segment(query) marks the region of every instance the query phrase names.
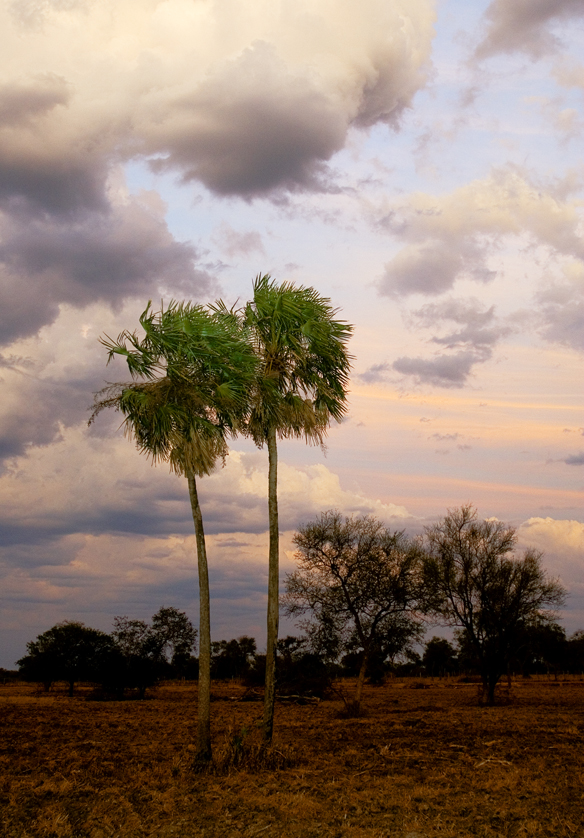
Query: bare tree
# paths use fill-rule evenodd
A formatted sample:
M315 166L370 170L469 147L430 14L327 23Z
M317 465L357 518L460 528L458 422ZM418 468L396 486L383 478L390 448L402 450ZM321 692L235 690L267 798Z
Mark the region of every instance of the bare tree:
M424 580L426 595L426 609L444 624L461 628L475 653L483 685L483 695L489 704L494 704L496 686L516 651L526 625L551 619L554 613L548 610L562 605L566 593L560 582L548 578L542 564L542 553L530 548L520 557L515 554L516 530L497 520L480 520L472 504L449 511L445 519L425 530Z
M301 624L315 645L328 649L329 656L333 657L348 649L361 649L362 655L353 708L359 712L367 666L372 651L393 637L408 637L420 631L415 609L419 592L421 553L419 545L399 532L393 533L374 517L343 517L337 510L324 513L315 521L300 527L294 538L300 568L286 578L286 591L283 601L286 613L292 616L308 613L311 617Z

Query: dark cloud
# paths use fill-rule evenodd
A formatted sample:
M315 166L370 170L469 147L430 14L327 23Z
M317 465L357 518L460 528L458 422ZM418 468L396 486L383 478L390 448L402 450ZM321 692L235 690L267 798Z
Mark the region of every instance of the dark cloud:
M460 274L465 273L475 280L483 283L491 281L497 275L485 266L485 249L477 244L471 236L467 238L456 236L453 241L446 237L439 239L428 239L419 244L406 246L385 267L385 272L378 285L379 293L385 296L400 297L416 294L430 296L442 294L451 288Z
M61 382L39 380L35 378L23 378L21 395L26 394L26 398L20 398L11 405L11 409L0 417L0 462L22 454L29 445L47 445L60 439L62 426L67 425L82 418L86 413L91 391ZM0 384L6 398L6 390L9 383L13 389L15 384L7 381L7 375L0 379Z
M29 124L31 120L51 110L59 105L67 105L71 94L70 87L62 76L51 74L45 74L32 79L26 83L13 83L0 85L0 121L3 131L11 127Z
M486 308L478 301L474 299L447 299L440 303L426 305L411 314L411 320L421 327L436 329L439 324L447 322L453 322L463 327L454 331L449 331L444 335L431 337L433 342L451 349L463 347L472 347L483 353L487 347L492 347L512 331L509 327L498 322L495 313L495 306Z
M326 96L302 77L293 75L268 44L258 42L225 67L222 73L196 88L192 94L175 101L170 116L160 128L159 134L153 128L147 144L151 153L164 152L152 165L158 169L179 169L184 181L199 180L218 195L237 195L248 198L281 189L323 189L326 177L323 163L344 146L348 126L343 114L334 108Z
M584 465L584 452L569 456L563 461L568 465Z
M486 360L485 355L470 351L462 351L447 355L441 355L431 359L405 357L401 357L395 360L392 365L393 369L400 374L414 377L418 382L446 388L460 388L466 383L474 365Z
M584 16L584 7L581 0L492 0L485 13L488 28L485 35L475 52L475 57L480 59L503 53L522 51L536 58L557 49L560 43L558 39L550 30L550 25L554 22Z
M474 366L487 361L492 357L494 346L512 331L509 327L498 322L494 306L486 308L476 299L447 299L440 303L426 305L406 317L413 328L439 330L441 325L453 322L461 327L455 330L447 329L445 334L431 336L430 341L453 351L452 354L441 354L431 359L400 357L391 364L384 362L373 365L358 377L367 383L386 381L391 370L404 375L412 376L419 382L445 387L460 387L464 385ZM444 437L452 440L456 437Z
M72 96L72 85L62 76L45 72L22 81L0 84L0 207L12 213L50 212L54 214L69 216L83 209L103 210L107 209L106 184L109 163L103 143L97 136L86 136L84 142L72 143L66 139L69 104Z
M384 381L386 377L386 374L391 368L389 363L385 362L383 363L379 363L371 366L363 373L357 376L366 383L374 383Z
M69 158L59 159L21 159L21 155L4 155L0 148L0 206L7 212L20 215L23 209L28 213L41 213L45 211L57 216L72 218L79 212L88 210L107 211L108 205L105 195L106 166L104 161L91 161L92 165L84 165L84 161Z
M0 294L0 343L6 344L18 338L31 335L54 320L62 302L81 307L100 300L116 307L127 297L155 295L160 289L187 289L194 297L211 292L214 285L210 275L195 267L196 252L192 246L174 240L161 216L137 198L113 208L107 213L84 213L73 222L59 219L49 215L4 217L0 250L0 275L3 279Z
M419 382L445 387L461 387L465 384L475 365L487 362L492 356L494 348L499 341L511 332L511 328L498 322L494 306L486 308L476 299L449 299L437 304L429 304L412 313L409 318L412 325L417 328L430 328L436 332L441 325L453 322L462 327L454 330L447 329L445 334L431 336L430 341L451 350L452 354L442 354L430 359L402 357L393 362L392 369L404 375L411 375Z

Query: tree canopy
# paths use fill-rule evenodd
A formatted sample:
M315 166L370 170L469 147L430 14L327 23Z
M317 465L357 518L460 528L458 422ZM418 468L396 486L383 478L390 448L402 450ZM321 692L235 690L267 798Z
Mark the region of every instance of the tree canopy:
M488 703L493 703L496 684L507 668L520 643L525 627L552 618L554 609L564 602L565 592L559 581L548 578L542 564L542 554L530 547L519 557L515 552L516 530L497 520L480 520L474 506L466 505L449 511L443 520L425 530L424 580L427 611L445 624L461 628L476 655Z
M392 532L373 516L344 517L337 511L332 510L322 514L315 520L300 527L294 538L299 569L286 577L283 602L286 613L292 616L307 614L309 618L301 623L315 647L328 652L329 657L335 658L343 651L359 649L362 654L355 703L357 711L360 704L368 660L373 650L398 639L402 645L419 632L417 608L420 591L421 552L418 544L399 532Z

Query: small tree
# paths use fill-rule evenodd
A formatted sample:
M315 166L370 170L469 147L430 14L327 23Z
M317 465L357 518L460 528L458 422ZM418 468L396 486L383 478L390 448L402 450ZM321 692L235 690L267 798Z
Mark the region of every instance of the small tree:
M563 604L565 593L559 581L548 579L541 563L542 553L528 548L521 558L513 553L516 542L515 529L495 520L480 520L472 504L453 510L439 523L426 529L426 556L424 560L424 577L427 610L447 625L461 627L477 658L478 667L483 683L483 695L489 704L494 704L496 683L506 671L520 641L524 627L536 621L545 621L553 615L547 610Z
M84 680L94 680L101 667L102 659L111 649L111 640L106 633L87 627L82 622L66 621L56 625L27 644L27 654L17 662L22 677L29 680L43 683L47 691L54 681L67 681L69 697L73 695L75 683Z
M153 616L151 625L141 620L131 620L124 616L114 618L114 629L112 633L114 648L103 674L104 685L109 686L121 695L127 687L138 689L139 697L144 698L146 689L164 677L174 674L177 668L190 659L190 654L196 642L197 632L184 612L172 607L163 607Z
M197 631L185 613L173 607L161 607L157 613L153 616L151 629L152 633L160 645L161 654L168 665L170 673L174 676L181 675L185 667L190 661L191 655L195 647L197 638Z
M578 630L567 640L566 649L566 666L570 672L575 673L584 674L584 631Z
M381 522L372 517L344 517L337 510L324 513L315 521L301 527L294 537L300 568L286 578L286 593L283 599L286 614L293 616L309 613L309 619L301 623L315 647L326 648L329 657L337 657L341 651L359 649L362 655L353 705L355 712L359 712L364 682L371 653L396 635L404 638L404 626L410 626L409 636L419 630L415 614L419 588L420 550L417 544L398 532L391 533Z
M533 672L553 672L557 680L558 674L566 665L567 640L564 628L552 620L535 620L524 626L519 638L517 651L512 662L519 665L524 675Z
M256 640L247 636L227 641L212 642L211 674L213 679L224 680L236 678L244 678L248 675L256 654Z
M428 675L433 676L431 677L454 673L457 667L456 650L448 640L444 638L433 636L425 645L424 653L422 658L422 662Z
M166 661L163 659L162 644L153 634L150 626L143 620L131 620L124 616L114 617L114 628L112 635L115 647L108 666L104 672L103 683L114 691L122 698L126 689L138 689L139 699L143 699L147 688L152 686L162 677Z

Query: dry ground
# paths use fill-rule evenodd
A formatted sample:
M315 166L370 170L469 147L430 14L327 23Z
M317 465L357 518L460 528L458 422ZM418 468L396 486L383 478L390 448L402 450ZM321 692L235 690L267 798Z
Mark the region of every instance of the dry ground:
M5 838L231 838L449 838L469 836L492 838L584 836L584 682L576 679L559 681L529 679L515 683L510 703L487 709L476 706L476 687L451 681L392 681L384 687L366 689L367 716L357 719L340 719L341 700L322 701L318 706L278 705L274 749L293 763L280 770L232 769L226 774L196 775L192 770L196 686L171 684L159 687L150 701L89 702L86 689L70 700L61 690L43 695L32 685L0 685L0 835ZM214 685L213 722L216 753L224 755L247 728L247 743L254 741L261 705L233 700L244 692L240 685Z

